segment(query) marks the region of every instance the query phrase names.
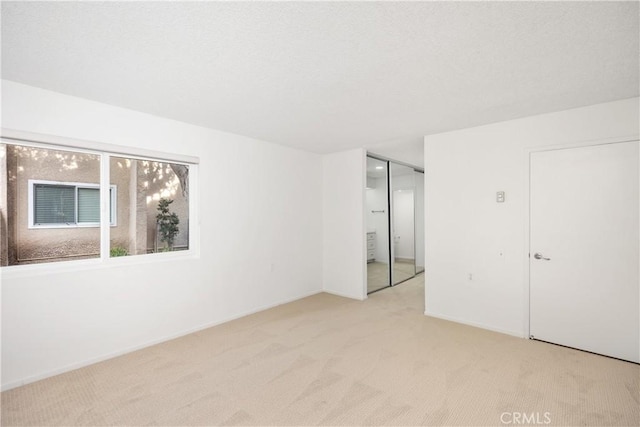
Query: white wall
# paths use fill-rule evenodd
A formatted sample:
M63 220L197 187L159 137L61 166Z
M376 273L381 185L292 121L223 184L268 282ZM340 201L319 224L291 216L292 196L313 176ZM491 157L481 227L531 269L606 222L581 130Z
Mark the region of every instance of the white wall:
M391 174L392 200L393 210L392 214L393 236L393 257L409 260L415 259L415 246L414 242L415 234L415 211L414 207L415 185L414 173L413 169L402 165L392 163L390 166Z
M369 153L373 154L405 163L417 166L422 168L424 165L424 141L422 137L407 137L372 145L368 145L366 148Z
M415 250L416 269L424 269L425 250L424 239L424 228L425 224L424 203L425 198L424 187L424 174L416 172L414 174L416 192L415 190L415 243L416 241Z
M521 336L527 335L526 278L527 258L525 244L527 165L525 161L527 150L536 147L581 143L586 141L621 140L639 137L639 99L635 98L582 108L531 117L425 137L426 281L426 314ZM495 203L496 191L506 191L506 203Z
M322 243L323 251L323 288L325 292L357 299L366 299L365 280L366 276L365 209L365 186L366 174L365 159L366 153L362 148L325 155L323 159L323 214L324 218Z
M395 164L391 163L392 176L391 183L393 191L403 189L411 190L415 189L414 171L405 166ZM393 173L395 169L396 173Z
M395 259L410 260L415 260L415 225L414 190L405 189L403 190L395 190L393 193L393 209L394 241L394 255Z
M114 266L97 266L43 274L1 273L2 331L2 387L8 388L246 314L322 291L322 156L251 139L51 92L2 80L2 127L12 129L195 156L200 157L199 186L201 254L199 258Z

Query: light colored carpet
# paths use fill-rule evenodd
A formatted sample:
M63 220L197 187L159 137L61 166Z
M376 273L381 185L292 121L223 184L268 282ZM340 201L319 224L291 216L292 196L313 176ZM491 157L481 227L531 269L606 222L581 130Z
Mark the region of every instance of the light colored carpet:
M501 425L514 419L514 414L535 415L542 425L548 417L551 425L640 425L639 370L638 365L544 343L512 337L424 316L423 274L405 284L378 292L362 303L323 293L120 357L2 393L2 425L418 425Z
M367 292L370 293L384 288L389 286L389 268L388 264L376 261L367 264ZM395 283L399 283L409 279L415 276L415 267L413 263L399 261L394 262L394 277Z

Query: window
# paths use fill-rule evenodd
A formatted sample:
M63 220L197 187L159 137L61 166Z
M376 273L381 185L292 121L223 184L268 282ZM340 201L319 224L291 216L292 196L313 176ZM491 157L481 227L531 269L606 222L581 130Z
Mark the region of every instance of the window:
M190 165L128 157L110 156L111 182L130 190L118 208L120 216L129 220L136 227L120 228L114 229L111 236L110 256L137 255L160 252L189 250L189 177Z
M8 266L98 258L104 260L108 258L190 250L192 203L189 196L190 176L198 162L165 160L172 157L162 154L157 158L139 153L111 153L104 144L86 143L90 148L81 148L79 141L70 141L74 148L36 142L24 142L3 138L0 142L0 266ZM101 212L107 203L109 207L109 220L102 223ZM105 187L109 188L108 197L100 190ZM195 158L179 156L190 160Z
M100 188L98 184L75 183L29 180L29 207L30 219L29 223L32 228L69 227L77 227L82 226L100 227ZM110 226L116 226L117 198L116 185L111 185L110 190Z

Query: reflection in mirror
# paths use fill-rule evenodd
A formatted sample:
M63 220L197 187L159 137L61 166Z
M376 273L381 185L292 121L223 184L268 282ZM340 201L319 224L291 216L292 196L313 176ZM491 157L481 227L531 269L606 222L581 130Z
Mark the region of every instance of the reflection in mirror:
M390 286L389 251L389 217L388 184L388 162L367 157L366 197L367 245L367 294Z
M393 237L392 252L392 276L394 285L414 277L416 273L415 262L415 202L414 197L415 191L414 172L413 168L397 164L391 163L390 167L392 196L392 233Z

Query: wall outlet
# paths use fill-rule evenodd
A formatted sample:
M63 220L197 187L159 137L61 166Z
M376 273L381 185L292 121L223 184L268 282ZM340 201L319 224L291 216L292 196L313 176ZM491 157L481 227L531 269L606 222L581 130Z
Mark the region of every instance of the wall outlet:
M505 201L505 192L503 191L498 191L496 194L496 202L499 203L504 203Z

